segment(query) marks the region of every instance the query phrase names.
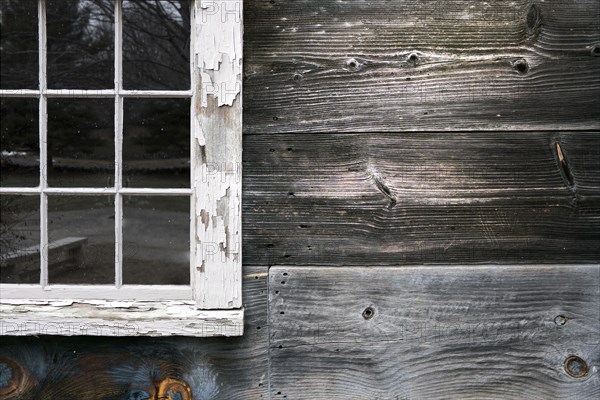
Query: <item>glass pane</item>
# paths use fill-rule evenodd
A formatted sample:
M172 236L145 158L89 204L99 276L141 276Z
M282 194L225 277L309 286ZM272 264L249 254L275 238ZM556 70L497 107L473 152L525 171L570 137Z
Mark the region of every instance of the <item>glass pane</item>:
M124 196L123 205L123 282L127 284L190 284L190 214L190 198L186 196Z
M49 88L60 89L107 89L114 88L114 0L47 0L47 84Z
M0 89L35 89L39 88L38 67L38 17L37 0L1 0L0 5L0 14L1 18L0 27Z
M40 200L39 195L30 196L16 195L0 195L0 283L40 283L40 260L39 247L40 235L39 208Z
M114 99L48 99L48 139L47 143L48 175L48 185L55 187L112 187L114 183Z
M190 99L125 99L124 105L123 150L123 187L172 188L190 188Z
M186 90L190 89L190 66L189 62L190 44L190 2L183 0L142 0L130 1L124 0L123 5L123 71L124 89L153 89Z
M78 284L107 284L114 283L115 269L115 258L114 195L102 195L100 196L48 196L48 264L49 282L53 284L63 283Z
M38 99L30 98L1 98L0 105L0 186L9 187L34 187L39 185L39 160Z

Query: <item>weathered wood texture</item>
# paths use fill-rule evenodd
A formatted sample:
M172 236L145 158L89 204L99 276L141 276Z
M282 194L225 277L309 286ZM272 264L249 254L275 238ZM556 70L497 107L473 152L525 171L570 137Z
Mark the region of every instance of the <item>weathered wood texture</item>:
M245 54L244 131L248 133L350 131L491 130L580 129L600 128L600 27L598 23L600 4L597 0L513 1L474 2L465 0L401 1L374 0L366 1L278 0L274 1L253 0L245 2Z
M172 378L185 382L190 388L194 399L221 399L242 400L268 398L267 317L266 311L267 295L267 278L264 268L244 268L243 295L245 311L245 332L243 337L217 339L209 338L198 339L177 337L157 339L149 338L84 338L45 337L33 338L3 337L0 343L0 371L3 379L8 376L3 368L8 358L23 367L24 382L19 386L23 392L3 398L22 400L56 399L115 400L135 400L152 399L160 383ZM173 395L172 400L186 398Z
M428 399L597 399L600 394L600 265L535 266L525 269L519 266L467 267L360 268L271 268L269 279L269 310L271 366L271 394L273 399ZM579 378L571 377L564 368L564 361L571 355L579 356L588 367L587 375Z
M410 264L543 263L597 263L600 259L600 132L557 132L600 128L600 51L599 2L590 0L468 2L464 0L383 1L251 0L244 2L244 113L243 240L245 332L241 338L205 339L167 338L2 338L0 356L15 360L29 372L20 399L152 399L158 384L171 377L188 383L195 399L339 399L532 398L595 398L599 393L599 319L598 266L452 267L406 267ZM589 366L588 377L573 379L562 369L565 357L578 354ZM271 344L268 339L266 265L280 265L271 269ZM375 315L367 321L361 314L372 305ZM271 355L272 389L269 393L269 351ZM558 315L566 315L564 326L553 322Z
M517 263L598 262L600 258L600 133L582 133L487 132L452 134L378 134L244 135L244 263L260 265L381 265L435 263ZM559 143L564 164L560 162L556 144Z

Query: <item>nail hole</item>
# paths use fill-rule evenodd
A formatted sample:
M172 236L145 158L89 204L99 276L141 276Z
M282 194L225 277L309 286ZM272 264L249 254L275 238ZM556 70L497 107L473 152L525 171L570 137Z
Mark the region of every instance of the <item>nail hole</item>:
M564 368L567 373L571 376L575 378L581 378L587 375L589 370L587 364L584 360L577 356L571 354L564 362Z
M278 348L281 349L284 347L281 345L279 345Z
M529 70L529 66L526 60L524 59L518 59L520 60L516 60L513 65L517 72L521 74L524 74L528 72Z
M296 73L295 75L294 73L293 80L297 82L301 80L302 80L303 76L302 74Z
M283 275L286 276L289 274L286 272L284 272Z
M273 117L273 121L278 121L278 117Z
M277 290L276 289L275 294L279 294L279 291Z
M417 54L413 53L411 53L408 58L409 61L413 63L415 63L417 62L419 58Z
M286 149L288 152L293 151L293 148L289 147Z
M283 315L286 313L283 311L281 311L280 314Z
M357 60L353 59L349 59L346 64L347 64L348 67L353 70L357 70L360 68L360 64Z
M269 151L271 152L275 152L276 150L271 148Z
M559 315L555 317L554 321L556 325L561 326L565 325L566 324L568 319L563 315Z
M288 192L288 196L294 196L294 192Z
M285 281L281 281L281 283L283 286L286 282Z
M374 308L370 306L363 311L362 315L365 320L369 320L370 319L374 316L375 312Z
M600 45L594 45L591 49L591 55L596 57L600 56Z

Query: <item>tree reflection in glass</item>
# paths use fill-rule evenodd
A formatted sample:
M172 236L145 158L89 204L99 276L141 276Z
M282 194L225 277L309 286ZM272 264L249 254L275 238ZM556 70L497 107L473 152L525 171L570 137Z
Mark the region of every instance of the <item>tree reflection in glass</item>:
M114 87L114 0L47 0L47 80L48 88L55 89L109 89Z
M0 65L0 89L35 89L39 88L38 71L38 13L37 0L1 0L0 5L0 57L2 61Z
M123 5L123 77L125 89L145 89L186 90L190 89L189 66L190 40L190 2L183 0L140 0L132 1L124 0Z

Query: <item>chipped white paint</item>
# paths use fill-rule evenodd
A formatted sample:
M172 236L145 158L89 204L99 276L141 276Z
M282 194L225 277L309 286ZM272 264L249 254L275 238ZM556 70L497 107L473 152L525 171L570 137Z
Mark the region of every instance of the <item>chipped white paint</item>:
M30 301L21 301L17 304L3 302L0 306L0 335L26 336L40 334L70 336L88 335L95 336L167 336L174 335L203 337L218 336L238 336L243 334L243 309L229 310L198 310L194 301L173 301L161 302L143 301L65 300L52 301L46 300Z
M218 106L227 105L231 106L241 91L242 55L242 0L214 1L201 0L196 3L195 8L196 23L194 27L194 36L197 44L193 56L199 71L200 82L202 87L201 98L202 107L208 107L208 96L211 95L218 100Z
M200 1L195 3L193 15L195 29L192 39L192 48L194 64L192 79L195 90L192 99L192 131L195 139L192 144L193 189L195 193L195 203L192 207L196 220L193 225L195 248L194 263L195 269L193 283L194 295L200 308L241 308L241 176L242 120L241 90L242 54L242 1Z

